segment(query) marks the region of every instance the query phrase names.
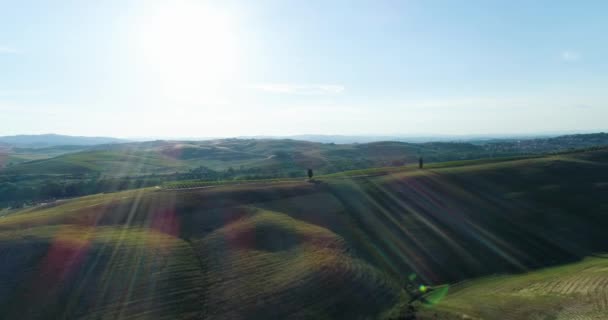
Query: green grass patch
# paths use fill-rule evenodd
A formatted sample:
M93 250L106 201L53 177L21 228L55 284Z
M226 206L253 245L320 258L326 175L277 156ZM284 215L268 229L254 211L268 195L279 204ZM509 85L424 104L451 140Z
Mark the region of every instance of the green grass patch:
M579 262L557 267L544 269L519 275L506 275L486 277L451 286L448 295L437 304L426 308L421 313L421 319L435 319L435 314L441 315L440 319L460 319L464 318L475 319L600 319L605 317L608 313L608 258L595 258L591 257Z

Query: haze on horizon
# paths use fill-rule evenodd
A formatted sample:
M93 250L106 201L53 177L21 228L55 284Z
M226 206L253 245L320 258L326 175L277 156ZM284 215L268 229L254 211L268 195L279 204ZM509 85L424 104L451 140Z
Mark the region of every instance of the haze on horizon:
M605 17L608 7L605 1L568 2L542 1L467 2L447 1L254 1L42 1L27 0L3 4L0 17L0 135L54 133L89 136L142 137L195 137L316 134L365 135L418 135L521 134L545 132L605 131L608 117L608 44L603 40L608 23Z

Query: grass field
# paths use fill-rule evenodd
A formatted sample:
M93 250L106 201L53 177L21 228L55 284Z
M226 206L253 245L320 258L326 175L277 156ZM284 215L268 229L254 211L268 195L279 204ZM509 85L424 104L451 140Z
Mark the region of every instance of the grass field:
M319 177L315 183L298 180L253 182L245 184L216 185L202 189L171 190L151 188L88 196L10 212L0 218L0 311L4 316L37 319L73 318L116 319L266 319L270 317L308 319L394 318L402 312L409 295L401 288L406 278L414 272L427 285L451 284L482 277L450 288L446 298L420 316L445 318L466 316L483 319L559 319L576 314L587 320L608 313L602 301L607 294L602 284L593 284L608 275L602 258L581 260L588 256L607 251L608 201L608 154L606 150L535 158L494 160L440 165L422 170L407 166L395 170L345 173L339 176ZM561 314L553 312L559 303L567 306ZM577 293L592 302L577 302ZM594 296L583 295L585 285ZM513 289L526 283L527 291ZM477 302L482 300L488 308L480 308ZM519 274L497 277L493 274Z
M520 275L511 275L491 276L454 285L449 288L450 294L439 303L431 307L423 308L419 315L420 319L560 319L575 319L596 320L605 319L608 315L608 256L587 258L580 262L558 267L549 268Z
M111 318L134 319L156 319L199 318L202 313L199 303L202 292L199 286L202 281L202 273L190 246L184 241L149 229L104 227L86 227L79 225L56 225L3 233L1 237L3 259L11 263L4 263L1 269L0 304L3 317L17 319L107 319Z

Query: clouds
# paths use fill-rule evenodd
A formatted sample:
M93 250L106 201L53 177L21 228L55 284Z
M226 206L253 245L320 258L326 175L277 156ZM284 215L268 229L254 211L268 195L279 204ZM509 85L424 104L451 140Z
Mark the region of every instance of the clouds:
M561 54L560 56L563 61L571 62L578 61L582 58L580 53L579 52L566 50L566 51L561 52Z
M266 92L273 93L285 94L304 95L327 95L338 94L342 93L345 89L345 87L341 85L331 84L298 84L276 83L264 83L260 84L249 85L249 88Z

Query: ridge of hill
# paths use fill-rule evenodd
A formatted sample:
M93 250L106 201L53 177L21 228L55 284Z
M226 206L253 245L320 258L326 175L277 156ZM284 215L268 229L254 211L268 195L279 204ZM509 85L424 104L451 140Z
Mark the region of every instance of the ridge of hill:
M101 144L105 144L126 142L127 140L109 137L96 137L74 136L54 134L40 134L36 135L24 135L0 136L0 145L16 147L35 148L61 146L75 145L82 146L88 146Z
M229 139L198 141L154 141L96 145L83 150L58 155L50 158L18 163L2 169L2 174L58 174L81 173L100 174L114 176L133 176L151 174L166 174L174 172L184 172L202 167L217 171L242 169L241 175L268 177L272 175L289 176L302 176L306 168L315 168L319 173L323 174L356 169L385 166L397 166L416 162L420 156L427 162L438 162L487 158L532 155L608 145L608 134L604 133L561 136L553 138L495 142L476 144L460 142L439 142L417 143L395 142L390 141L339 145L284 139L249 140L239 139Z

